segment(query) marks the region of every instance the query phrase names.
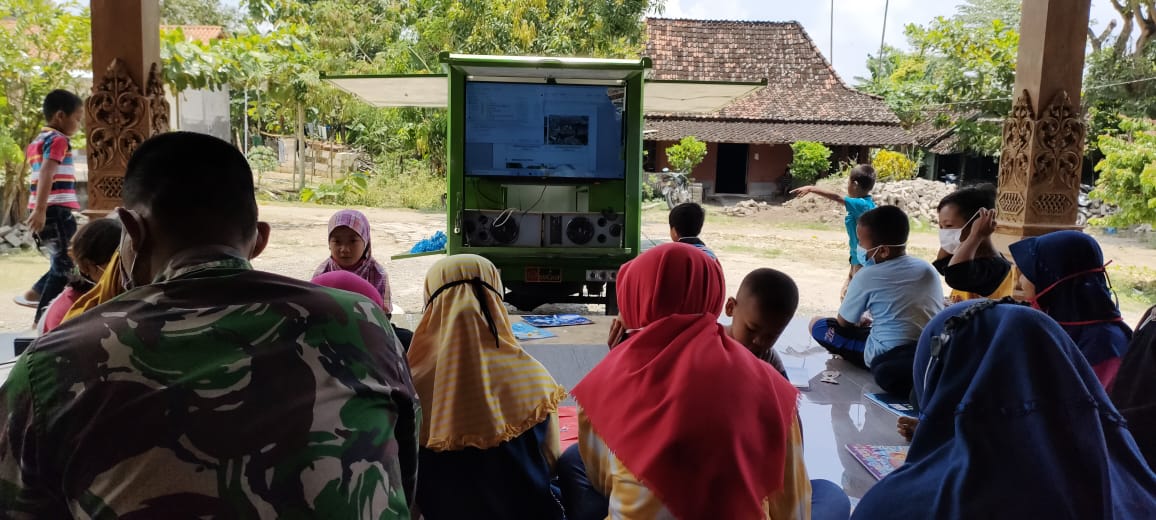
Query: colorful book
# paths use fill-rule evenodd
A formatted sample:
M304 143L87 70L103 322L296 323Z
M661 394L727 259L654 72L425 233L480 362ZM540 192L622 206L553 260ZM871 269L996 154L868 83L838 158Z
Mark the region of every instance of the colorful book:
M560 315L526 315L521 317L523 321L535 327L556 327L593 324L593 322L587 318L574 314L564 314Z
M523 322L514 322L511 326L513 332L516 339L521 340L527 340L542 339L556 337L556 335L552 333Z
M867 399L897 416L916 418L917 414L913 406L909 403L907 399L897 397L887 393L866 393L864 395Z
M858 444L847 444L846 448L856 460L860 462L870 474L878 480L883 478L905 463L908 450L908 446L889 446Z

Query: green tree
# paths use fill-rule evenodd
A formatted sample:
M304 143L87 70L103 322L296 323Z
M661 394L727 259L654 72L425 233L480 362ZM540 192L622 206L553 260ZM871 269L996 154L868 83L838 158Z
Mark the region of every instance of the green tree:
M969 26L983 26L994 20L999 20L1005 25L1017 30L1020 24L1022 5L1022 0L966 0L956 7L956 14L954 18Z
M1120 117L1156 118L1156 71L1156 8L1156 0L1110 0L1120 18L1111 20L1108 26L1098 35L1089 30L1089 41L1093 50L1087 57L1087 72L1083 104L1091 115L1088 136L1088 149L1097 150L1100 135L1120 132Z
M11 18L14 22L9 28L0 28L0 159L3 163L3 193L0 203L0 224L10 224L23 218L27 191L27 166L21 149L32 141L43 125L42 104L45 95L53 89L61 88L80 93L85 83L81 74L91 68L91 32L87 9L74 1L32 0L0 0L0 19Z
M218 0L161 0L160 5L161 10L160 17L162 24L171 25L211 25L232 28L238 23L239 13L233 8L224 4Z
M1094 167L1100 175L1092 195L1118 207L1117 213L1096 223L1122 227L1144 224L1156 225L1156 125L1150 121L1125 118L1120 121L1121 135L1103 135L1099 137L1099 148L1105 157Z
M1001 147L1002 128L1000 122L1010 111L1019 39L1016 28L1000 18L976 20L973 12L964 12L961 6L961 14L949 19L940 17L925 26L910 24L904 30L911 49L909 53L886 47L882 55L868 59L869 78L859 80L859 89L883 97L905 125L911 126L934 116L937 127L956 127L961 146L965 150L984 155L996 155ZM1004 12L1001 0L985 0L968 3L965 7L990 9L994 12ZM1011 14L1006 12L1000 17L1011 18Z
M832 151L820 142L800 141L791 144L793 157L790 166L790 173L793 179L797 180L799 185L807 185L812 184L822 176L830 171L831 167L830 158Z
M707 145L693 136L687 136L680 140L680 142L667 148L666 152L669 164L673 167L675 171L683 172L689 176L693 176L693 171L705 158L707 154Z

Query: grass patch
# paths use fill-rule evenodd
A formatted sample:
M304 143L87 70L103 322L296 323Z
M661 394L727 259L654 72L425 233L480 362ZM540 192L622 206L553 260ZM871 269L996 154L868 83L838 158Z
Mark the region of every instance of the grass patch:
M720 247L720 250L728 253L743 254L750 254L762 258L772 259L782 257L786 252L776 248L762 248L758 247L733 244L728 244Z
M1133 312L1142 312L1151 306L1152 302L1156 302L1156 270L1148 267L1136 266L1120 266L1113 264L1108 269L1114 289L1119 297L1121 306L1125 310Z
M0 256L0 291L20 291L27 290L48 269L49 260L34 251L24 251Z
M801 230L824 231L837 231L844 230L844 225L841 223L826 223L811 221L784 221L775 223L775 228Z

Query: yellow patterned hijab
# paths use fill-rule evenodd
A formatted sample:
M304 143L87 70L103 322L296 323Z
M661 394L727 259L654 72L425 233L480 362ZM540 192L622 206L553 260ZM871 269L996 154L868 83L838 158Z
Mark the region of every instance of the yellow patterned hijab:
M102 275L94 287L78 298L63 318L61 323L67 322L85 312L120 295L123 291L120 276L121 272L119 250L112 256Z
M426 308L408 352L408 359L423 411L420 442L422 446L435 451L452 451L470 447L488 449L514 438L549 418L566 394L539 362L522 350L512 333L509 317L502 302L500 277L497 268L489 261L477 255L455 255L444 258L432 266L425 280Z

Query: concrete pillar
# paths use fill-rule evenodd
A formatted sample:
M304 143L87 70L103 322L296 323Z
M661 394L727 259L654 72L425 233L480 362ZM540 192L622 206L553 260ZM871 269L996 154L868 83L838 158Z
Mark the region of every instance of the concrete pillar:
M1010 115L1004 124L1002 149L999 168L998 223L996 241L1003 246L1023 238L1066 229L1075 229L1086 128L1079 105L1090 4L1090 0L1023 0L1015 89L1015 101Z
M92 53L93 57L93 90L86 103L85 112L89 172L88 191L89 199L88 213L103 215L121 204L121 193L126 164L136 146L151 136L169 130L169 109L164 93L159 52L159 0L91 0Z

